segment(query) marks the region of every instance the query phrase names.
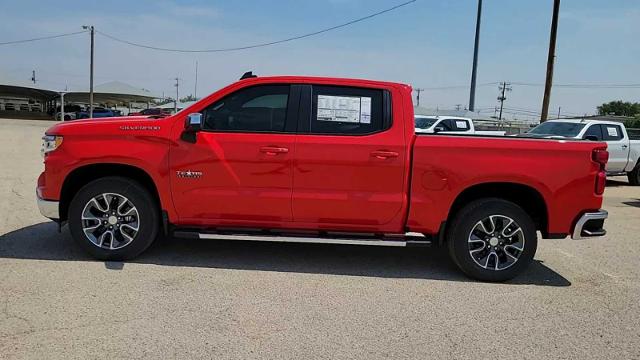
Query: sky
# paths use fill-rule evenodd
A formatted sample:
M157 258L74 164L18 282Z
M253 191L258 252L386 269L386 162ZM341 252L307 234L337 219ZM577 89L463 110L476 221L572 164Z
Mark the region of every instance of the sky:
M468 105L477 0L419 0L412 4L350 26L316 36L263 48L223 53L172 53L132 47L95 34L95 84L116 80L149 90L158 95L175 96L174 78L180 78L180 97L195 93L195 65L198 61L197 97L202 97L236 80L247 70L259 75L309 75L364 78L409 83L415 88L425 88L421 95L421 107L451 109ZM84 24L94 25L98 31L133 42L168 48L195 49L236 47L286 38L340 24L399 4L404 0L316 0L172 1L168 0L56 1L3 1L0 17L0 42L79 31ZM504 106L508 117L531 118L540 111L545 77L552 6L553 0L484 0L479 56L476 107L486 115L492 115L498 103L498 82L507 81L513 83ZM640 0L562 0L560 14L554 84L640 84ZM89 73L89 34L81 34L68 37L0 47L0 79L29 80L34 69L39 86L54 89L87 89ZM597 105L613 100L640 101L640 88L627 89L555 87L552 92L550 111L556 116L559 108L562 116L595 113Z

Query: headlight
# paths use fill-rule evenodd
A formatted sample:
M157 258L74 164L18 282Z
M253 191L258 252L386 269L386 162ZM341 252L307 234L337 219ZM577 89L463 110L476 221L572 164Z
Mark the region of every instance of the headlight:
M42 137L43 143L42 141L41 155L44 156L48 153L55 150L62 144L63 138L62 136L48 135L46 135Z

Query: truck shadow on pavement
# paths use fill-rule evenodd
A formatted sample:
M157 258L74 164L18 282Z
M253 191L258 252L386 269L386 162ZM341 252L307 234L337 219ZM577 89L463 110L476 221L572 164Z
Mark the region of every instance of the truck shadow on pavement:
M152 247L130 263L223 269L287 272L391 278L402 278L459 281L474 281L464 276L449 259L445 248L400 248L315 244L294 244L186 239L159 239ZM25 259L59 261L94 261L74 243L68 230L64 227L62 233L58 233L56 223L46 222L22 228L0 236L0 259ZM526 271L508 284L551 286L570 286L571 282L536 259ZM105 262L105 267L110 270L125 270L128 262Z

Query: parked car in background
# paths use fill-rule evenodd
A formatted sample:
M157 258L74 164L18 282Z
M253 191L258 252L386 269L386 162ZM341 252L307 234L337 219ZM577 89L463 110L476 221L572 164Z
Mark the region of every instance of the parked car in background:
M403 84L366 80L308 77L250 77L228 86L172 116L161 118L126 117L59 123L48 130L43 139L44 170L37 182L38 205L43 215L69 225L72 236L87 252L102 260L132 259L148 248L160 232L186 238L391 246L424 246L432 243L446 245L455 264L469 276L486 281L502 281L516 276L531 263L537 248L537 231L545 238L582 238L603 236L607 212L601 209L605 184L606 144L589 141L470 136L460 136L456 133L415 134L411 86Z
M168 116L172 113L168 110L160 108L148 108L150 109L145 109L138 112L131 113L128 115L133 116Z
M567 138L597 141L603 141L607 143L609 155L609 160L607 164L606 169L608 175L627 175L631 185L640 186L640 138L632 139L629 135L624 124L617 122L587 119L564 119L562 120L553 120L544 122L521 136L540 138Z
M101 107L94 107L93 112L93 118L97 118L114 117L115 115L113 111L109 109ZM89 116L89 111L87 108L87 110L79 112L76 114L76 118L79 119L87 119L91 116Z
M78 112L82 112L83 110L82 106L78 105L68 104L70 105L65 105L64 110L64 117L61 113L61 108L59 105L56 109L55 118L57 120L74 120L77 118L77 114Z
M416 133L454 133L465 134L488 135L493 135L504 136L506 131L476 131L472 119L468 118L448 116L437 116L415 115L415 129Z

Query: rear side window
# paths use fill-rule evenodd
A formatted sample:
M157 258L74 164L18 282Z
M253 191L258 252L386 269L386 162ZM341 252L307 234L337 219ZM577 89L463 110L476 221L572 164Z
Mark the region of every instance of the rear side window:
M290 87L289 85L262 85L241 89L212 104L203 111L203 129L213 131L248 132L283 132L285 128Z
M595 124L589 127L585 133L583 137L583 139L585 139L589 136L594 137L599 141L603 140L601 125Z
M618 125L602 125L603 137L605 141L614 141L621 140L623 137L621 127Z
M310 132L317 134L349 134L362 135L382 131L390 127L390 119L385 121L386 117L383 113L383 90L374 89L328 86L312 86L312 107L310 123Z

